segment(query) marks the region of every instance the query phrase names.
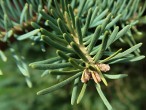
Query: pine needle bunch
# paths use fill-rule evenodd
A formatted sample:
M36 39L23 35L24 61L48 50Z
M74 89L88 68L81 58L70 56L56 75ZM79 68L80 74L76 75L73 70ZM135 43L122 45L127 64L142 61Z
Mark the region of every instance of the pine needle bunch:
M41 61L38 61L30 64L29 66L35 69L44 70L43 77L47 77L48 74L60 76L63 81L48 88L41 90L36 94L41 95L46 94L54 91L70 83L70 82L74 82L71 99L71 104L79 103L83 97L89 82L92 82L104 103L109 110L112 110L112 107L106 98L103 93L100 84L103 82L107 87L108 85L106 79L117 79L122 78L128 76L125 74L108 74L111 69L109 65L120 63L125 63L137 61L141 60L146 57L142 55L141 56L139 48L141 47L142 43L137 44L132 35L131 29L138 33L138 32L135 26L138 22L138 20L142 15L145 9L145 5L139 8L140 0L120 0L77 0L60 0L59 2L56 0L37 0L39 1L31 0L25 0L28 2L25 3L21 0L18 3L14 0L11 2L8 0L5 1L1 0L1 6L2 10L0 27L5 31L1 33L1 37L5 38L2 40L8 42L10 46L9 37L14 36L20 43L23 40L30 40L33 42L39 42L39 45L43 45L43 51L45 51L44 43L45 43L52 47L56 48L57 57L55 57ZM123 42L127 42L130 46L127 50L123 50L120 48L117 50L112 49L111 47L114 43L119 41ZM28 73L25 65L15 54L13 48L11 50L18 65L18 67L22 73ZM11 6L12 4L15 11L12 13ZM79 88L79 84L82 84L82 89ZM25 76L29 76L29 74L22 74ZM5 6L6 3L10 5ZM63 75L66 79L62 78ZM79 95L78 93L79 89L80 91Z
M69 77L61 82L57 84L38 92L38 95L43 94L49 93L60 88L61 87L73 81L74 81L74 85L72 93L71 103L74 104L77 99L77 103L79 103L83 96L89 81L93 80L96 88L103 101L108 109L113 109L109 103L102 92L100 85L101 80L106 86L108 85L106 79L107 78L111 79L115 79L122 78L126 76L125 74L113 75L106 74L104 73L110 70L110 64L126 62L131 62L140 60L145 57L142 55L136 55L131 53L135 52L142 44L141 43L137 44L126 50L122 52L122 49L120 49L115 52L111 50L107 50L109 46L122 37L127 34L131 26L132 25L127 25L120 29L116 26L117 18L112 18L112 13L108 13L103 16L102 20L96 18L96 23L99 22L101 23L97 24L96 25L93 33L88 29L93 28L92 24L96 17L95 13L92 8L89 8L88 13L85 12L86 16L83 20L81 13L85 13L83 9L88 10L84 6L85 3L81 2L78 9L75 13L71 5L67 4L66 5L64 1L60 6L55 0L54 3L55 7L52 6L50 10L50 15L45 13L45 9L41 11L42 17L47 20L45 21L46 25L50 27L54 32L50 32L39 25L33 22L32 24L36 29L40 28L41 38L42 40L49 45L56 48L57 50L56 52L58 56L47 60L36 62L30 64L31 67L36 69L45 70L45 72L41 75L44 76L47 74L58 75L62 76L63 75L69 75ZM84 83L78 97L77 97L78 83ZM102 41L99 44L98 41Z

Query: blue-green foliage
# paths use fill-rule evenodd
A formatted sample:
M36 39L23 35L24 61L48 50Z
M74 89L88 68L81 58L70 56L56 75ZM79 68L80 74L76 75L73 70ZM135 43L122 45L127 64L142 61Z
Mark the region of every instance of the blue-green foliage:
M37 1L33 0L29 0L25 3L21 0L17 2L15 0L11 1L7 0L5 1L1 0L0 28L6 31L0 32L0 37L4 37L1 39L6 42L11 46L11 42L9 40L10 37L15 37L19 42L22 40L30 40L35 43L39 43L39 45L42 45L42 50L45 51L44 44L45 43L52 47L56 48L57 57L52 58L47 60L35 62L30 64L31 67L36 69L45 70L45 75L43 72L43 76L46 76L48 74L64 76L68 76L68 78L57 84L38 92L38 94L45 94L51 92L60 88L71 82L82 84L80 80L86 71L88 69L91 73L98 73L101 79L105 85L108 85L105 78L114 79L122 78L126 76L125 74L113 75L104 74L103 70L102 70L96 65L102 63L106 64L125 63L132 62L140 60L144 58L144 56L140 54L139 48L141 47L142 43L137 44L133 37L132 31L138 32L133 29L142 15L145 9L146 5L142 6L142 8L139 8L140 0L115 0L74 0L70 1L66 0L60 0L59 2L56 0L39 0ZM72 95L71 104L74 104L77 98L77 104L81 100L83 96L87 86L88 82L84 83L78 98L77 97L79 86L74 85ZM14 53L13 49L11 49L15 59L18 67L24 76L29 77L27 66ZM101 89L99 81L98 84L95 80L93 75L95 86L101 98L108 109L113 110L110 104L105 97ZM120 48L117 50L113 49L112 47L116 42L121 43L129 44L129 48L122 51ZM31 86L30 80L27 80L28 85ZM19 34L20 30L23 34ZM12 7L13 4L16 7Z

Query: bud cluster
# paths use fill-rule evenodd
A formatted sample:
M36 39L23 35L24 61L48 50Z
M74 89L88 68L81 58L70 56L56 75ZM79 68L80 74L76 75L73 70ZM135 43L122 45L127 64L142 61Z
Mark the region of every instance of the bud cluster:
M83 72L81 79L82 83L86 83L91 79L93 79L95 83L97 83L101 82L101 78L98 72L97 71L93 71L89 69L85 69ZM101 64L99 63L95 65L97 69L98 67L101 72L106 72L110 70L110 66L107 64Z

